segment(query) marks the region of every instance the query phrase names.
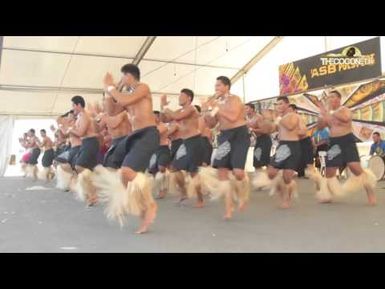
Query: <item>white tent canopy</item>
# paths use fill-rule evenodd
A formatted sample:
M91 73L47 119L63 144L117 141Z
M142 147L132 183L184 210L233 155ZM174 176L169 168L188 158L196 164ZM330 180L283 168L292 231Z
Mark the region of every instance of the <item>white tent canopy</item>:
M0 114L27 116L53 116L67 111L70 106L70 98L77 93L84 96L87 101L101 100L103 76L107 71L111 72L117 81L120 77L120 67L127 63L138 63L142 74L142 81L149 84L154 96L154 109L159 108L159 95L164 93L174 97L171 102L176 106L176 97L182 88L192 88L198 97L195 102L199 104L199 99L213 94L215 78L220 75L225 75L231 78L241 73L232 90L247 101L278 95L278 65L300 59L353 43L368 39L373 37L275 37L271 36L239 37L64 37L12 37L4 36L0 42L1 55L0 62Z

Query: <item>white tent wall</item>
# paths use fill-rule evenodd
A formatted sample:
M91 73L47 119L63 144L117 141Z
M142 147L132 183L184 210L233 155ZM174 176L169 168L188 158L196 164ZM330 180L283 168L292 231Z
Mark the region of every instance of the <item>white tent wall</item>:
M12 139L14 124L15 121L13 116L0 116L0 136L1 134L0 143L0 176L3 176L6 170L10 155L11 151L12 143Z
M39 115L43 116L47 115L50 111L52 107L54 99L54 94L50 93L33 92L11 91L0 90L0 114L31 115Z

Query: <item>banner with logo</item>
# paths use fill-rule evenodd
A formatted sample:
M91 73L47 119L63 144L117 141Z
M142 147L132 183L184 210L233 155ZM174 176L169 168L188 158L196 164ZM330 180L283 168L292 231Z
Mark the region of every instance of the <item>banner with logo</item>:
M301 60L279 66L279 73L280 95L286 95L305 91L311 89L321 88L321 87L359 81L377 77L382 74L381 70L380 37L372 39L337 49Z

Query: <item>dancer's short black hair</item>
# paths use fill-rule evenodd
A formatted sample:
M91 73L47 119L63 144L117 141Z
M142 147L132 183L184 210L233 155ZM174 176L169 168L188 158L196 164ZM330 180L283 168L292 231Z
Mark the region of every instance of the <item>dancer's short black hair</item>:
M192 103L194 98L194 93L191 89L185 88L181 90L181 94L182 93L186 94L189 98L190 97Z
M289 100L287 96L280 96L277 98L277 102L281 100L285 102L285 103L289 103Z
M341 99L342 97L341 93L337 90L334 90L330 91L329 95L330 94L334 93L335 94Z
M246 103L245 105L249 107L254 111L255 111L255 105L251 103Z
M128 73L132 75L136 80L140 80L140 71L137 65L135 65L130 63L121 67L121 72L125 74Z
M85 105L85 101L83 97L78 95L77 95L73 97L72 97L71 101L76 105L80 104L82 108L83 107L84 109Z
M60 116L62 117L66 117L70 114L74 114L74 110L71 110L67 112Z
M220 80L223 84L229 86L229 90L231 87L231 81L228 77L224 76L220 76L215 80Z

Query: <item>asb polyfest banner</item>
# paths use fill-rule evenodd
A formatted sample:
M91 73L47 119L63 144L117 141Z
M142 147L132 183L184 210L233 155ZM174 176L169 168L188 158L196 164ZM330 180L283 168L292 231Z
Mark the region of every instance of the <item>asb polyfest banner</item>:
M378 77L382 74L381 70L380 37L371 39L321 54L279 66L279 75L280 95L286 95L324 87L329 86L365 80Z

